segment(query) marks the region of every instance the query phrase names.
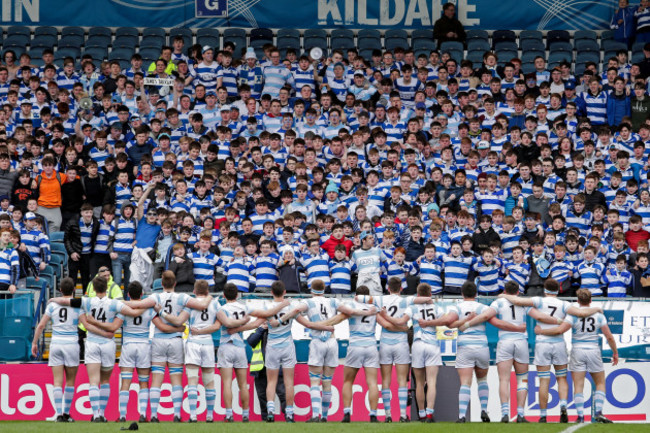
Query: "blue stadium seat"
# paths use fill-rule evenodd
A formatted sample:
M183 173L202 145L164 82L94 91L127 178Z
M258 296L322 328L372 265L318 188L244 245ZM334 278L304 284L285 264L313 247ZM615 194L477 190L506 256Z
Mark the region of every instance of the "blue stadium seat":
M535 71L535 67L534 63L530 62L525 62L527 63L522 63L521 69L524 74L526 74L531 73Z
M162 291L162 279L159 278L159 279L154 280L152 286L152 290L153 292L157 292Z
M32 338L32 328L33 318L29 316L16 316L14 317L10 316L8 317L4 317L2 323L2 336L11 336L22 337L30 339Z
M60 48L56 51L55 56L55 62L58 66L60 60L60 66L64 65L63 64L63 60L67 57L71 57L75 60L81 58L81 51L79 48L69 47Z
M85 36L85 31L82 27L76 26L67 26L69 27L64 27L61 31L61 37L70 36L77 36L82 38L82 40Z
M517 51L519 47L518 47L517 43L513 41L503 40L493 43L493 44L495 51L509 50L513 51Z
M356 46L353 39L341 38L331 39L331 50L340 50L346 55L347 50L356 48Z
M289 48L295 49L299 54L301 45L300 42L300 32L295 29L279 29L277 33L276 44L281 53Z
M614 32L611 30L606 30L602 32L600 36L601 37L601 41L609 40L613 40L614 36Z
M11 26L6 30L7 36L16 35L20 35L25 36L28 40L31 36L31 30L29 27L25 26Z
M546 59L546 55L544 51L527 51L522 53L522 58L521 56L522 63L533 63L535 58L539 56L544 57L542 58Z
M581 76L586 68L586 64L584 63L576 63L574 70L575 77L576 76Z
M305 33L303 40L303 49L307 52L313 48L318 47L322 49L324 53L328 53L328 47L327 36L325 32L318 34L314 32L309 32L309 30L320 30L318 29L309 29Z
M543 41L539 39L525 39L520 41L520 47L522 51L535 50L539 51L544 49L545 51L546 47Z
M158 27L148 27L143 29L142 33L142 37L146 37L151 36L160 37L164 39L166 38L166 33L165 29Z
M417 29L412 31L411 35L411 39L414 44L415 40L421 39L428 40L432 40L434 39L433 35L433 31L430 29Z
M100 36L108 36L110 39L112 36L112 31L110 28L106 27L90 27L89 31L88 32L88 37L99 35Z
M3 42L3 47L14 46L22 46L23 48L29 44L30 40L29 36L22 34L9 34Z
M267 28L255 28L250 31L249 38L250 42L259 41L264 41L264 43L273 43L274 37L275 36L272 30Z
M40 26L35 28L34 33L34 37L41 35L45 35L52 36L56 38L58 35L58 31L55 27L51 26Z
M632 46L632 50L631 48L632 53L641 52L643 51L643 48L645 44L645 42L641 41L637 42L635 42Z
M634 52L633 54L632 52L631 62L634 63L638 63L644 60L645 58L645 56L643 52Z
M613 40L603 40L601 46L602 50L605 51L610 51L627 50L628 47L625 43Z
M50 265L53 269L58 282L64 277L64 260L62 255L57 253L58 254L51 254Z
M468 29L466 32L466 36L468 43L470 40L477 39L481 39L487 41L489 41L489 35L487 31L480 29Z
M517 38L515 33L511 30L495 30L492 34L492 39L493 47L496 49L498 43L503 42L512 42L516 44L516 40Z
M589 30L578 30L574 33L573 37L576 42L580 40L590 40L597 41L597 36L596 32Z
M104 61L108 56L108 51L107 47L89 47L84 50L82 54L85 55L89 55L91 56L93 60L100 61Z
M550 51L552 52L557 51L561 51L572 52L573 50L573 46L570 42L564 41L555 41L550 44Z
M463 50L449 49L451 50L441 51L444 52L448 52L451 58L453 59L458 63L459 63L463 60L464 56L464 54Z
M221 33L218 29L212 28L203 28L197 30L196 36L197 42L203 46L208 45L217 49L220 49L221 45Z
M240 58L242 54L242 50L245 51L247 44L247 35L246 30L239 28L226 28L223 33L223 42L224 46L227 42L231 42L235 44L235 50L233 56L235 58Z
M87 48L97 47L106 48L110 45L112 40L110 36L102 35L90 35L89 36L85 44Z
M543 34L541 31L535 30L522 30L519 35L519 37L520 43L525 40L536 40L543 41Z
M489 51L491 48L488 40L482 39L477 39L472 39L467 41L467 47L468 51L483 51L481 52Z
M34 48L35 47L40 47L52 49L56 44L57 40L57 36L47 35L38 35L33 38L30 43L30 47Z
M121 27L117 29L116 30L114 35L115 37L126 36L131 36L137 38L139 37L139 30L134 27Z
M549 70L563 62L567 62L572 63L572 52L566 51L554 51L549 54L548 60L549 64Z
M113 49L120 48L128 48L133 49L137 46L139 41L137 37L130 35L123 35L117 37L113 40L112 45Z
M503 65L504 64L514 58L518 57L518 51L516 50L511 50L507 49L509 50L498 50L496 53L499 60L499 64Z
M576 40L575 47L577 53L590 51L595 52L600 52L600 48L596 40L588 39L580 39Z
M56 232L50 232L49 237L51 242L63 242L65 233L62 231L58 231Z
M0 337L0 360L7 361L15 361L28 360L30 355L29 354L31 347L31 341L22 337Z
M357 35L357 40L370 39L375 39L380 41L381 39L381 35L379 31L375 29L360 29Z
M202 47L207 45L216 49L220 49L220 39L212 36L197 36L197 43L201 45Z
M456 50L456 51L460 50L462 51L464 47L462 43L461 42L451 41L446 41L440 44L440 51L443 52L452 50Z
M4 44L2 52L3 56L8 51L13 51L17 58L19 58L22 54L26 52L26 49L24 45L10 45Z
M143 36L140 42L139 47L140 49L147 48L155 48L160 51L165 42L165 38L163 37L152 35Z
M436 43L434 40L420 39L416 39L413 43L413 50L418 52L422 51L426 52L427 58L429 54L429 53L434 50L436 49Z
M550 30L546 35L547 45L549 49L553 43L558 42L571 42L571 37L568 31L564 30Z
M466 58L466 60L470 61L473 65L473 68L477 68L481 67L483 60L484 51L468 51Z
M44 50L48 49L44 47L34 47L36 48L31 48L28 52L31 58L31 64L36 65L34 66L40 67L44 65L44 62L42 58Z
M191 29L178 27L170 30L169 34L168 45L172 47L173 40L175 36L179 35L183 37L184 43L184 48L187 49L193 44L193 33Z
M408 35L406 31L402 29L390 29L385 32L384 37L384 45L387 50L393 50L398 47L405 49L409 49Z
M62 36L59 40L57 45L59 49L66 48L74 48L79 49L83 46L84 42L83 36L75 35L65 35L67 36Z
M140 48L139 53L142 57L144 59L155 59L159 58L161 53L160 49L154 48ZM147 65L150 63L146 63L142 63Z

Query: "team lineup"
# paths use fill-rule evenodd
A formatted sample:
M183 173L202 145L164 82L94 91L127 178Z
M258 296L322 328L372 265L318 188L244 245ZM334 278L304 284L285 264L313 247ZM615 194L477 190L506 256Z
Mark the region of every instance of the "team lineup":
M312 422L326 422L332 399L332 379L339 362L338 346L333 327L347 319L349 328L349 346L344 360L342 393L343 423L351 422L353 385L358 372L363 367L368 388L369 422L378 422L377 409L380 397L385 411L384 422L391 422L393 365L396 373L400 422L409 422L409 375L413 374L418 417L421 422L435 422L436 385L439 367L443 365L436 327L458 329L455 365L460 381L457 422L466 423L473 379L475 375L483 422L491 422L488 407L489 394L497 392L501 405L500 422L510 422L510 405L516 405L516 423L527 423L525 407L528 391L529 351L527 333L536 333L534 362L539 380L540 423L546 422L552 368L557 381L561 423L569 422L567 373L571 372L577 423L584 422L584 385L587 372L595 384L594 404L596 422L611 423L602 413L605 397L605 375L601 351L601 333L612 350L612 364L619 362L616 344L601 308L591 306L591 292L579 289L575 305L557 297L561 284L550 278L544 284L544 297L520 297L518 284L506 281L504 293L489 305L477 302L477 285L468 281L461 287L462 302L444 307L433 302L431 285L421 282L415 296L403 297L400 278L388 278L388 295L376 295L369 275L369 285L358 284L355 298L324 297L325 284L317 279L310 284L311 299L287 299L284 283L276 281L271 288L272 300L256 310L240 301L236 284L228 282L220 295L210 296L207 281L196 281L193 296L175 292L176 275L166 270L162 276L162 290L144 298L142 285L134 281L128 285L129 302L107 297L107 281L99 275L92 281L96 297L74 298L74 281L66 277L60 284L61 297L52 299L35 331L32 352L37 357L39 340L49 321L53 325L48 364L53 372L53 398L57 422L74 422L70 414L80 356L77 328L80 324L88 331L83 350L88 377L88 392L93 422L107 422L104 412L112 392L109 382L116 360L115 332L122 328L118 421L126 421L131 382L137 374L139 422L157 422L165 371L169 373L175 422L182 422L181 408L185 391L189 404L189 422L197 422L199 378L205 390L206 422L213 422L217 392L221 392L227 422L233 422L233 379L238 387L243 422L248 422L250 413L249 372L253 376L263 418L268 422L275 422L276 396L280 397L286 422L294 422L294 371L297 361L291 329L294 320L309 330L311 339L308 359ZM487 379L490 362L486 321L499 329L496 359L500 389L490 390ZM516 375L516 402L510 402L510 380L513 367ZM569 355L563 334L571 330L571 350ZM526 329L526 315L539 323L534 329ZM215 366L219 369L222 389L215 387ZM221 331L215 358L213 333ZM246 351L247 343L254 349L250 364ZM376 326L381 326L381 336L377 345ZM186 325L189 330L187 340L183 339ZM255 331L247 339L243 333L247 331ZM183 388L183 372L188 384Z

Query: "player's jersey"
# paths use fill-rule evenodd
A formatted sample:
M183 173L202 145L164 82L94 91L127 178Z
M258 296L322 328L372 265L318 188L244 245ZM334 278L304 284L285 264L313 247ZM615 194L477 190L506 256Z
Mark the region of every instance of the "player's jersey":
M160 292L150 295L155 299L156 303L162 307L162 312L176 316L182 311L190 298L187 294L183 293L167 292ZM182 332L166 333L163 332L157 328L154 329L154 338L159 338L164 339L182 337ZM173 326L172 324L163 319L162 320L168 325Z
M601 328L607 324L605 316L601 313L597 313L587 317L579 318L568 314L565 320L572 325L572 342L573 348L591 349L596 348L600 349L600 339L599 332Z
M219 312L223 312L228 318L232 318L234 320L238 320L244 318L249 312L248 306L240 302L230 302L220 307ZM241 347L245 347L245 343L243 339L242 333L230 334L224 330L221 331L220 345L231 343L236 346Z
M88 298L86 297L82 298L82 303L81 312L91 316L97 321L105 323L112 323L117 315L122 309L124 305L122 302L115 299L111 299L106 296L101 298L96 297ZM114 339L95 334L89 331L87 335L87 341L102 344L112 341Z
M293 318L286 321L282 321L282 317L296 308L297 304L292 302L290 305L286 306L272 317L279 322L278 326L271 326L270 323L268 328L267 351L269 347L278 348L283 348L293 344L291 330L292 328ZM275 308L279 302L271 301L266 308L268 310Z
M414 304L405 310L404 314L408 315L412 321L413 325L413 340L416 341L420 340L427 343L439 346L439 343L437 337L436 327L421 327L419 321L424 321L435 320L440 318L445 315L445 311L442 308L435 304Z
M570 303L554 297L532 297L534 307L541 312L558 319L565 319ZM564 340L562 335L553 336L537 335L535 341L539 343L544 342L563 342ZM556 324L549 324L538 322L538 325L543 329L547 329L556 327Z
M307 300L305 302L308 308L304 315L306 315L311 322L317 322L330 319L336 315L339 304L338 300L334 298L328 298L321 296L317 296ZM328 340L334 334L330 331L310 330L310 335L312 339L316 339L324 341Z
M498 319L517 325L525 324L527 314L530 310L530 307L525 307L515 306L505 299L500 298L491 303L489 307L496 311ZM507 331L499 329L498 333L499 337L499 341L506 340L518 340L527 338L527 331L519 332Z
M376 338L375 334L376 328L376 317L372 315L370 316L351 316L348 321L349 323L349 346L353 347L355 346L364 347L376 345ZM369 310L371 309L370 305L353 301L346 304L349 307L356 310Z
M475 326L470 327L464 331L459 331L457 341L458 346L481 346L488 347L488 342L486 332L486 326L484 322ZM447 311L455 311L460 319L472 313L478 315L485 311L488 307L475 301L463 301L452 307Z
M217 313L220 307L220 302L215 298L206 309L202 310L189 309L186 307L185 311L188 311L190 315L189 320L189 324L190 328L195 328L202 329L213 325L216 320ZM193 335L191 332L188 339L188 342L196 343L204 345L213 345L212 334Z
M373 273L378 276L380 272L381 263L386 261L385 255L383 253L378 247L374 247L367 250L362 249L358 249L353 252L351 259L357 266L358 274Z
M399 295L384 295L384 296L373 297L375 306L380 310L385 307L389 316L396 318L402 317L405 311L413 302L413 297L404 298ZM404 344L408 342L408 336L406 332L399 332L391 331L382 328L380 342L380 344L393 345L400 344Z
M52 333L51 344L78 344L78 318L81 311L77 308L73 308L69 306L62 306L55 303L48 303L45 314L49 316L52 323Z
M149 343L150 328L152 321L156 316L157 314L152 307L139 316L135 317L124 316L120 314L117 316L124 321L122 326L123 332L123 346L132 343Z

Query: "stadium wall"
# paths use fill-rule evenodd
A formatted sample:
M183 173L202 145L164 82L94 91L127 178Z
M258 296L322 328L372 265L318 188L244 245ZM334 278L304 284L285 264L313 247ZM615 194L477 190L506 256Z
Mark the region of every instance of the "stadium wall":
M199 27L334 28L341 27L354 28L407 29L430 28L441 15L442 5L450 0L313 0L309 1L281 0L16 0L0 0L2 24L11 25L171 27ZM587 29L596 30L608 28L609 20L617 4L616 0L535 0L523 2L519 0L451 0L457 4L458 17L467 28L490 29L523 29L540 30L563 29L570 30Z

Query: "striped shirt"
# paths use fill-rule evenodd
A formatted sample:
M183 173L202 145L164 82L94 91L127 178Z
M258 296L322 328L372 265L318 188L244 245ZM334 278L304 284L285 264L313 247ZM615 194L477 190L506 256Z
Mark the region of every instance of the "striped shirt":
M329 262L329 266L331 277L331 289L335 290L351 292L351 276L354 265L351 260L346 259L339 261L332 259Z
M203 280L207 281L209 286L213 286L215 284L214 277L214 271L218 259L212 252L203 253L198 251L192 253L191 256L193 263L193 271L196 280Z
M324 283L326 287L330 287L329 259L328 255L324 253L320 253L316 255L306 252L300 260L307 276L308 284L309 288L315 280L320 280Z
M270 65L263 68L264 84L262 94L268 94L273 98L278 98L280 89L286 84L293 84L293 77L290 70L283 65Z
M420 282L429 284L432 290L432 294L437 294L442 292L442 263L437 257L430 261L423 257L417 266L419 270Z
M126 219L120 217L116 222L112 248L114 252L123 253L131 253L133 250L133 241L135 240L136 224L135 219Z
M252 264L256 279L256 287L261 288L270 288L273 282L278 281L277 269L280 259L279 255L275 253L272 253L267 256L260 255L256 257Z
M466 257L462 255L458 256L449 255L444 257L443 256L444 278L445 287L460 288L467 280L467 276L476 259L473 257Z
M518 264L513 262L508 262L504 264L504 269L508 270L509 272L504 281L513 281L518 284L520 293L524 292L530 273L530 265L523 263Z
M109 250L109 243L110 239L114 236L115 232L115 228L113 224L105 223L107 222L103 219L98 223L100 224L94 248L94 252L100 254L108 254Z
M608 269L603 275L603 281L607 286L607 297L625 297L629 288L631 287L633 279L632 275L628 270L619 271L615 269Z
M492 294L502 289L502 282L500 279L500 273L502 265L501 261L495 258L491 264L487 264L480 258L473 266L472 268L477 274L477 284L478 292L483 295Z
M51 258L50 244L49 239L45 234L38 230L29 230L22 228L20 235L20 239L22 243L24 243L30 256L34 261L37 266L42 262L49 263Z
M81 239L82 247L82 254L90 254L92 251L92 235L94 222L91 221L91 223L87 225L84 222L82 218L80 218L79 223Z

